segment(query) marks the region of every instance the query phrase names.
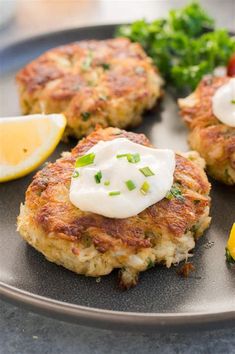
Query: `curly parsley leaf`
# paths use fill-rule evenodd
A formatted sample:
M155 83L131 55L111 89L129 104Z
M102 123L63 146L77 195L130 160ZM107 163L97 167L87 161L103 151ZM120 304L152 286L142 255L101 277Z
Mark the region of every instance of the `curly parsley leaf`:
M229 58L235 50L235 38L230 37L227 31L222 29L214 30L214 21L197 2L193 2L182 9L171 10L167 18L156 20L150 23L144 20L138 20L129 25L120 26L117 31L117 35L126 37L133 41L140 43L146 51L169 84L183 90L190 90L194 89L202 77L206 74L212 73L216 66L226 65Z

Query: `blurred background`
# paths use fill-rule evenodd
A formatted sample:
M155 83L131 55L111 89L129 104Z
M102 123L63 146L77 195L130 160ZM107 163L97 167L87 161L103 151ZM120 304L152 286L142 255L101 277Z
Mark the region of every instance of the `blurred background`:
M109 23L125 23L130 22L135 19L144 18L151 20L155 18L165 16L169 9L181 7L190 1L180 0L0 0L0 45L3 46L9 42L28 37L41 33L86 25ZM201 0L200 2L213 18L214 17L218 26L226 27L230 29L234 28L235 18L235 0ZM221 7L221 11L217 10Z

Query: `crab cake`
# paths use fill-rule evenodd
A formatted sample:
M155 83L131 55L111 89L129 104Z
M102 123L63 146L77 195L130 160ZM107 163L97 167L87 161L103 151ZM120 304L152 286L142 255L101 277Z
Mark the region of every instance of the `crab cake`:
M182 116L191 131L189 135L189 143L191 148L199 152L206 162L208 173L216 179L226 184L231 185L235 184L235 128L222 123L213 113L212 106L212 98L218 88L227 83L230 78L226 77L211 77L207 76L201 81L195 91L189 96L178 101Z
M93 40L78 42L56 48L48 51L19 71L16 77L19 89L21 107L23 114L29 114L42 112L47 113L63 112L67 119L67 127L65 135L79 138L89 134L97 124L106 127L111 126L124 128L138 125L141 121L141 116L144 111L152 108L162 93L161 87L162 81L157 70L153 65L151 60L138 43L132 43L127 39L121 38L98 41Z
M174 172L174 181L170 193L165 198L132 217L121 219L108 218L94 213L81 211L70 202L69 193L71 179L76 159L84 154L99 141L107 141L119 138L126 138L133 142L147 146L151 146L150 142L144 135L131 133L117 128L97 129L78 143L71 153L66 153L54 163L49 164L36 174L31 185L27 188L25 204L21 206L20 214L18 218L18 229L23 238L31 245L39 251L43 253L48 260L65 267L77 273L95 277L108 274L115 268L119 268L119 282L122 287L129 288L137 283L139 272L144 271L158 263L164 264L168 267L188 258L190 250L194 248L195 242L203 233L210 223L209 211L210 201L209 193L210 185L203 169L203 161L196 152L189 153L185 156L176 153L176 166Z

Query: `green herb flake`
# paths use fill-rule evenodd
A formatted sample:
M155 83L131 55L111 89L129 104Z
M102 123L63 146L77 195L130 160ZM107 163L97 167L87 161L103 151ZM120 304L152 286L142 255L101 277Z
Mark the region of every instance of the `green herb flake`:
M82 63L82 69L85 71L89 70L89 69L91 66L93 58L93 54L92 51L89 51L87 56Z
M129 190L130 191L134 190L136 187L136 186L132 180L129 180L125 182L126 185Z
M104 182L105 187L106 186L109 186L110 184L110 180L109 182L108 180Z
M194 224L190 230L194 233L196 233L198 230L200 226L199 224L195 224L195 226Z
M140 161L140 157L139 153L135 153L137 154L128 154L127 158L128 160L128 162L133 163L138 163Z
M195 200L192 202L196 205L198 205L200 202L200 200Z
M98 171L94 176L95 180L97 184L101 183L102 176L102 172L100 171Z
M127 157L128 154L120 154L115 157L119 159L120 158Z
M166 194L166 198L169 200L173 200L171 199L175 198L181 201L184 201L184 198L181 191L177 185L175 183L171 188L169 192Z
M225 248L225 252L226 260L229 264L235 264L235 258L234 260L230 253L228 249L229 248Z
M121 154L116 156L117 158L121 158L126 157L128 161L128 162L133 163L138 163L140 161L140 157L139 153L131 154L132 153L127 153L125 154Z
M235 104L235 100L233 100L235 99L231 100L231 104Z
M73 178L78 178L79 176L79 172L78 171L74 171L72 177Z
M87 83L88 86L96 86L94 81L92 80L88 80Z
M104 70L109 70L110 68L110 64L106 63L102 63L101 65Z
M139 169L139 170L145 177L149 177L155 175L152 171L148 166L144 167Z
M82 112L81 114L83 122L84 121L86 121L90 118L91 114L90 112Z
M147 259L147 269L149 269L155 266L154 260L153 262L152 260L149 256Z
M94 153L90 153L90 154L85 155L77 159L75 165L76 168L81 167L87 166L88 165L93 164L95 158L95 154Z
M109 196L117 196L121 194L121 192L119 191L111 191L113 192L109 192Z
M171 200L174 198L173 194L169 191L166 195L166 199Z
M142 185L140 189L140 192L145 195L147 194L150 188L150 185L146 180Z
M84 234L82 238L82 242L85 247L87 248L91 246L92 242L91 238L88 234Z

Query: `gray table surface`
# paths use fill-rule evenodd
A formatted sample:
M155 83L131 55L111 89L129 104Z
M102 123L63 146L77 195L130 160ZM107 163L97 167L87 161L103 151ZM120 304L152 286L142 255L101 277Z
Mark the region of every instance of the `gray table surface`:
M0 301L0 354L15 353L19 354L48 353L52 354L56 353L98 353L140 353L144 354L159 353L208 353L222 353L235 353L235 328L198 332L172 334L168 333L140 334L117 332L83 327L44 317L30 312L22 308ZM173 7L180 7L188 1L182 0L84 0L79 1L73 0L18 0L16 14L11 23L0 31L0 45L5 45L10 42L44 32L60 29L93 24L127 22L143 17L150 19L166 15L168 10ZM235 30L235 0L202 0L204 6L216 20L218 25ZM7 2L14 0L1 0Z
M173 353L186 354L222 354L235 353L235 338L234 334L235 328L210 331L196 332L176 334L141 334L118 332L83 327L73 324L69 324L41 316L2 302L0 302L0 354L14 353L21 354L57 354L61 353L68 354L76 353L89 354L118 354L123 353L128 354L133 353L137 354L154 353L169 354Z

